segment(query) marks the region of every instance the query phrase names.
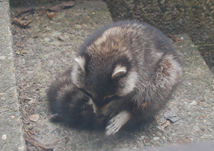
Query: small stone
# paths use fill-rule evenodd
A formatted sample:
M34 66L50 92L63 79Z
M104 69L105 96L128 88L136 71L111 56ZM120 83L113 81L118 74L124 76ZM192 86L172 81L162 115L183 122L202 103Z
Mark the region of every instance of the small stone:
M60 141L64 144L66 144L71 140L67 137L64 138Z
M53 65L54 61L53 60L49 60L49 64L50 66Z
M153 137L153 140L156 141L160 139L159 137Z
M75 28L80 28L78 29L82 28L81 25L75 25Z
M20 50L17 50L15 53L15 54L20 55L21 51L20 53Z
M14 115L17 117L21 115L21 112L19 111Z
M51 41L50 40L50 38L46 37L43 39L47 42Z
M31 98L29 102L28 100L28 104L30 105L34 103L35 103L34 99Z
M61 35L61 33L57 31L55 31L51 33L52 38L53 37L56 37L60 35Z
M2 135L2 140L6 140L7 139L7 135L5 134Z
M47 27L45 28L46 32L52 31L51 30L51 28L49 27Z
M22 55L27 54L30 52L26 50L22 50L20 54Z
M38 121L39 119L39 115L38 114L34 114L30 116L29 119L34 122Z
M145 137L146 136L141 136L142 141Z
M0 60L4 60L6 57L7 56L0 56Z
M204 127L203 127L200 128L204 133L205 129Z
M200 129L198 125L194 125L193 128L197 133L198 131L199 133Z
M10 119L15 119L15 116L13 115L9 116L12 118Z
M31 130L33 129L33 126L31 122L28 126L28 129Z
M76 145L72 143L70 146L72 151L76 151L77 150L77 146Z
M179 118L178 117L176 112L174 111L168 111L170 112L165 112L164 114L164 118L168 120L169 120L174 123L174 122L178 121Z
M52 45L56 46L60 46L58 45L62 44L58 41L54 41L53 40Z
M62 131L58 128L56 128L56 131L59 136L61 132Z
M195 101L193 101L189 104L194 106L197 105L197 102Z
M63 41L64 41L64 37L61 35L59 35L58 38L58 40Z
M150 143L145 143L145 146L150 146Z

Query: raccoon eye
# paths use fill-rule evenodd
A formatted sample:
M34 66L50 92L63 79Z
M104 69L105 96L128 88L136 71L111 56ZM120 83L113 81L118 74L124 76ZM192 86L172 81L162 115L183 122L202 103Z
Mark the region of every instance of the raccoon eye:
M109 102L119 99L120 97L116 95L112 95L114 96L108 96L105 98L105 102Z
M86 95L92 99L93 97L93 95L87 91L83 89L82 88L82 92Z

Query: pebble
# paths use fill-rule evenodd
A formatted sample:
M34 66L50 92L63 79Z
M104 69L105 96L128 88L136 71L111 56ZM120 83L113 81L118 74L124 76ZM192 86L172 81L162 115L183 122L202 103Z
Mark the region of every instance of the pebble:
M77 150L77 146L76 145L72 143L70 146L72 151L76 151Z
M15 116L13 115L9 116L12 118L10 119L15 119Z
M189 104L194 106L197 105L197 102L195 101L193 101Z
M145 146L149 146L151 144L149 143L145 143Z
M45 36L44 41L49 42L50 40L50 38L46 37Z
M56 37L60 35L61 35L61 33L57 31L55 31L51 33L52 38L53 37Z
M19 111L14 115L17 117L21 115L21 112Z
M198 125L194 125L193 128L197 133L198 131L199 133L200 129Z
M145 137L146 136L141 136L142 141Z
M28 129L31 130L33 129L33 126L31 122L28 126Z
M61 143L66 144L71 140L67 137L64 138L62 138Z
M5 134L2 135L2 140L6 140L7 139L7 135Z
M75 28L77 28L81 29L82 28L81 25L75 25Z
M30 99L32 100L28 101L29 106L30 105L34 103L35 103L34 99Z
M0 56L0 60L4 60L6 57L7 56Z
M165 112L164 114L164 118L168 120L169 120L174 123L174 122L178 121L179 118L178 117L176 112L174 111L168 111L170 112Z
M156 141L160 139L159 137L153 137L153 140Z

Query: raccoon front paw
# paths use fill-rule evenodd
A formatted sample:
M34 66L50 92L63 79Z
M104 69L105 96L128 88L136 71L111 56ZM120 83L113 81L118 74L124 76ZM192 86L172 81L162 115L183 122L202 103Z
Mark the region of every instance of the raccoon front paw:
M121 112L110 120L109 123L110 124L106 127L106 131L105 133L107 136L112 135L116 133L120 130L122 126L126 124L131 117L131 114L130 113L126 111L123 111Z
M61 119L58 113L54 113L56 114L51 114L53 115L49 116L49 120L53 122L57 122L61 121Z

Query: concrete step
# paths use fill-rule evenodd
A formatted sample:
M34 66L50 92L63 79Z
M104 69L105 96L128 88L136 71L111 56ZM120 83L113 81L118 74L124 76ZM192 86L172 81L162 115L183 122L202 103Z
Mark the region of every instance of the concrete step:
M19 109L20 105L17 96L16 82L15 75L14 70L15 72L14 63L14 55L12 47L13 43L11 31L10 13L9 0L0 1L0 57L0 134L1 138L0 145L0 150L4 151L8 150L16 150L23 151L26 149L25 144L25 142L23 138L23 134L21 118L21 113Z
M51 123L48 118L50 114L47 108L46 93L48 86L55 77L66 69L72 61L75 54L86 37L96 29L105 24L112 22L112 20L105 3L100 0L94 0L86 1L78 0L75 6L71 9L67 9L60 12L51 20L45 15L39 16L35 14L27 16L26 18L33 21L28 28L24 29L10 24L9 5L9 0L3 0L0 4L0 78L0 104L0 133L1 137L0 146L0 150L26 150L23 135L20 106L17 96L20 98L25 97L29 100L24 102L25 107L30 109L27 116L34 114L39 114L40 118L37 122L32 122L28 125L24 125L27 129L31 128L34 133L33 137L40 143L44 144L48 144L56 150L118 150L144 148L176 143L180 140L191 142L207 140L213 139L214 133L213 127L214 123L212 122L214 117L212 113L214 110L213 106L214 100L213 76L203 59L198 52L196 47L187 34L175 35L183 41L183 43L172 43L180 53L184 69L184 73L183 82L172 99L167 106L157 117L157 122L148 125L141 131L131 133L123 132L113 137L106 138L102 132L79 131L65 127L59 124ZM180 120L164 131L161 131L158 124L164 121L163 113L169 110L177 111ZM64 41L59 41L57 37L61 34L64 38ZM203 114L203 121L199 119ZM13 39L11 33L11 29L13 33ZM200 135L197 133L199 129ZM16 71L16 76L13 72ZM156 136L156 139L151 139ZM159 141L156 141L157 137Z

